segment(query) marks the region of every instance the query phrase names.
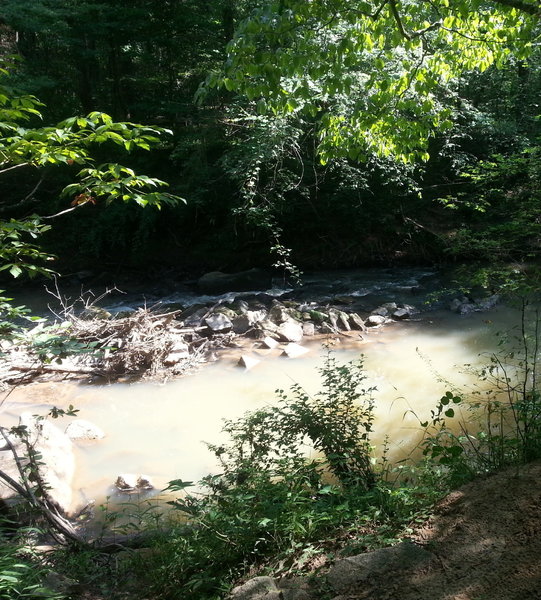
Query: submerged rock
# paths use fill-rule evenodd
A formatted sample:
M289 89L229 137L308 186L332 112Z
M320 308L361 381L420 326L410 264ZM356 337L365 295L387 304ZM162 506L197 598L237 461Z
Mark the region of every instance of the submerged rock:
M238 365L243 367L247 370L249 370L261 362L260 360L254 357L247 355L242 355L238 361Z
M40 476L47 488L47 493L50 499L65 513L69 512L72 500L72 482L75 469L75 458L73 452L73 445L69 437L57 427L45 419L24 412L20 418L20 426L25 428L25 434L29 443L40 456L39 463L39 470ZM15 480L20 482L20 475L9 445L5 444L0 447L0 469ZM8 438L19 456L26 456L26 446L21 437L11 433ZM0 498L8 498L14 496L15 492L5 484L0 483Z
M102 439L106 436L101 428L89 421L82 419L76 419L69 424L66 428L65 433L71 440L91 440Z
M115 482L115 487L122 492L130 492L154 489L154 486L149 476L143 475L130 474L126 473L118 476Z
M309 352L308 349L295 343L288 343L283 349L283 354L291 358L296 358L305 354Z
M277 340L269 336L265 336L261 341L261 346L268 349L273 349L277 348L280 344Z
M243 291L262 290L270 288L272 283L272 279L269 273L261 269L254 268L249 270L229 274L217 271L208 273L199 278L197 284L200 290L206 294L220 294L235 291Z
M469 297L456 298L452 300L449 306L450 310L459 314L468 314L474 312L481 312L490 310L496 306L500 300L500 296L496 294L477 301L472 301Z

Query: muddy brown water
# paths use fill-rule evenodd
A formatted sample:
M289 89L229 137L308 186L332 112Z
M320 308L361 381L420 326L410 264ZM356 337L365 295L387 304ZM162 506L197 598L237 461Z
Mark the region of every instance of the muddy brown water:
M298 359L285 358L275 351L250 350L261 362L248 371L236 366L241 350L227 352L217 363L207 365L193 375L165 383L139 383L96 386L62 382L40 383L17 389L1 404L0 413L3 424L14 424L22 411L45 414L53 405L64 408L72 404L80 411L78 416L99 425L106 433L104 440L76 443L77 470L74 485L74 507L93 499L100 505L110 496L115 497L113 483L119 473L142 473L150 476L157 488L164 488L171 479L195 481L219 468L204 442L216 443L223 439L221 432L222 420L240 417L245 411L276 402L276 388L288 389L293 383L299 383L311 394L320 388L317 368L321 367L326 350L319 344L311 344L309 353ZM449 387L445 379L456 385L477 385L477 378L463 371L464 363L479 365L487 361L481 354L495 349L495 332L506 330L518 321L518 313L510 308L499 307L491 312L461 316L447 312L426 313L419 321L396 323L364 335L364 340L356 344L346 338L332 347L338 361L354 360L363 355L368 387L375 386L375 433L372 438L377 453L381 451L384 438L389 438L389 458L394 461L406 458L419 443L419 419L426 418L440 397Z

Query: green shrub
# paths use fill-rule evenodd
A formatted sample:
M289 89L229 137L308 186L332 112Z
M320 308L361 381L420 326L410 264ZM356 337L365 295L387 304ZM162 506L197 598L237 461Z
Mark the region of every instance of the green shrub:
M291 573L303 568L317 554L332 552L345 545L354 530L363 549L385 545L409 522L421 504L419 486L411 495L406 491L398 495L392 491L392 484L381 481L376 473L369 438L373 422L372 388L364 389L362 385L365 379L361 362L339 365L330 355L321 370L322 391L310 397L299 385L292 386L290 395L278 389L278 405L248 413L236 421L226 421L224 429L230 438L226 444L209 446L221 463L222 473L208 476L200 482L201 492L184 495L172 503L182 516L184 524L175 527L157 544L150 569L147 562L145 569L152 574L150 585L161 598L197 597L202 600L221 597L235 579L247 572L255 573L267 568L275 574ZM181 491L193 484L177 480L170 483L169 490Z
M476 389L445 393L432 413L430 420L420 424L425 428L424 453L430 460L446 467L446 473L453 486L476 475L495 471L510 465L523 464L541 457L541 395L539 389L539 367L541 344L541 323L539 309L523 302L519 328L500 336L500 350L490 355L488 363L479 369L470 369L480 382ZM460 419L455 419L455 404L465 409Z
M43 582L48 570L41 566L37 560L30 560L18 545L0 540L0 597L4 600L40 599L47 600L62 600L65 596L49 589Z

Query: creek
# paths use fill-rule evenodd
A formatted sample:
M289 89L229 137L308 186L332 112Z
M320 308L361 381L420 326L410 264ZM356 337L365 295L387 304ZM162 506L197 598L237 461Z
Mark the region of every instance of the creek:
M227 350L216 363L206 365L196 374L166 383L118 383L110 385L85 385L66 382L39 383L16 389L1 404L2 424L14 424L22 411L45 414L53 405L64 409L71 403L80 411L78 416L99 425L106 433L104 440L76 443L77 470L74 485L73 508L93 499L100 505L108 497L122 501L126 497L115 492L113 484L120 473L141 473L149 475L158 489L165 487L171 478L195 481L219 468L203 442L220 442L222 419L233 419L252 409L275 402L275 388L288 389L292 383L299 383L312 394L319 389L318 367L322 365L325 349L316 343L310 343L309 352L301 358L291 359L280 356L276 350L251 350L262 361L249 371L236 366L242 349ZM476 377L461 368L466 363L477 365L487 361L480 354L495 349L495 332L507 330L518 320L518 312L499 305L492 311L461 316L444 310L425 312L418 319L395 323L367 333L362 341L354 343L345 338L332 347L338 361L357 359L363 354L368 386L375 386L376 414L375 433L372 440L380 452L386 436L389 440L389 459L395 461L407 458L419 442L419 420L427 417L441 395L449 388L445 379L457 386L478 384Z

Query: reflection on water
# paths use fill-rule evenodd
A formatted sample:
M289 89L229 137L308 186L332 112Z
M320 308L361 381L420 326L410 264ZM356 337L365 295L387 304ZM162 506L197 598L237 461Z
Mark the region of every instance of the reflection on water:
M158 487L165 487L169 480L177 478L195 481L218 467L203 442L220 442L222 419L234 419L246 411L274 402L276 388L288 389L295 381L313 394L320 388L316 368L321 365L325 350L314 346L302 359L289 359L277 356L275 351L258 351L261 362L248 372L236 366L238 355L228 355L218 363L207 366L195 375L164 384L141 383L88 386L65 383L38 384L15 390L2 405L4 423L23 411L44 412L52 405L64 407L71 403L80 410L79 416L98 424L106 433L106 438L96 442L77 443L78 466L75 484L75 504L81 504L94 497L99 504L112 490L112 485L119 473L143 473L149 475ZM368 387L375 384L376 416L374 443L380 447L385 436L389 436L391 460L399 460L407 456L418 439L417 421L411 410L424 419L447 388L444 378L458 385L474 382L472 376L460 371L464 363L481 363L480 353L494 347L494 332L506 329L518 317L514 311L501 307L491 312L463 317L449 313L430 313L423 321L399 323L365 335L365 341L353 347L342 344L334 347L337 359L345 361L355 359L364 353Z

